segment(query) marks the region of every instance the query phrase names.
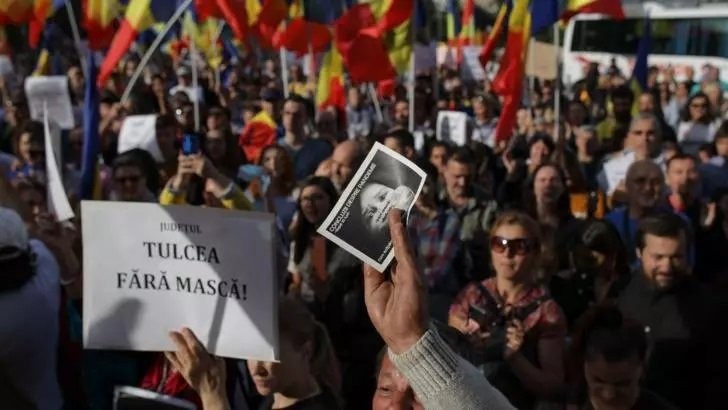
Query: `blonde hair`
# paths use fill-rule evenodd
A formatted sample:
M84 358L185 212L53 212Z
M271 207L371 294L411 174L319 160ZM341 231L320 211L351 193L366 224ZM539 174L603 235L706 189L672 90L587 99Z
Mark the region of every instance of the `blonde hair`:
M299 347L310 341L312 347L312 353L309 364L312 375L338 398L341 390L341 377L337 360L326 328L319 322L313 316L303 303L290 297L281 297L279 301L279 323L280 337L288 339L295 347Z

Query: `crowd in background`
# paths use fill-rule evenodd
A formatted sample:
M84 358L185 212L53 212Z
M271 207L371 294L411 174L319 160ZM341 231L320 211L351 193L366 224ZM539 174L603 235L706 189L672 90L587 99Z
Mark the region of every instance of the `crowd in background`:
M315 233L375 141L409 158L428 174L406 226L428 293L427 305L433 325L453 349L475 366L516 408L719 409L728 407L725 290L728 279L728 108L718 70L710 65L679 80L669 68L650 68L647 90L637 94L616 67L586 66L584 79L568 87L537 79L525 94L513 134L507 139L495 139L501 103L486 81L464 81L453 68L417 74L412 101L403 81L375 103L367 86L346 85L346 111L314 106L315 75L305 76L299 64L290 66L285 88L278 60L253 58L228 65L222 75L206 66L199 67L199 87L194 89L189 58L173 62L161 56L144 69L144 78L124 102L119 97L140 59L130 54L102 90L100 105L100 177L103 200L182 204L274 213L279 233L281 363L225 360L222 382L230 408L422 408L410 385L384 352L385 345L366 312L361 261ZM183 372L175 355L81 349L81 220L59 223L49 214L43 124L31 120L22 84L26 74L20 69L0 82L0 203L0 228L0 400L16 400L17 408L111 409L114 385L133 385L200 403L199 384ZM78 126L63 134L63 181L72 205L78 208L83 136L84 74L79 64L70 61L65 68ZM126 116L155 113L160 162L142 148L118 153L118 137ZM443 109L468 113L466 143L459 146L437 137L436 116ZM261 147L244 137L246 127L262 111L277 124L275 143ZM181 154L182 134L195 132L195 107L199 108L201 155ZM624 178L614 181L610 164L629 162ZM182 347L195 337L187 331L171 335ZM553 112L556 98L563 112Z

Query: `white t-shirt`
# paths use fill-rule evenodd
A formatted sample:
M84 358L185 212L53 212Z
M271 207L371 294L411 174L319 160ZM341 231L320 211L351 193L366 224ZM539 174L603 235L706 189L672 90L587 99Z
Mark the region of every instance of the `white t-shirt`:
M18 290L0 294L0 366L1 378L13 384L12 388L33 404L40 410L59 410L62 405L62 397L57 378L57 350L58 346L60 290L59 267L50 251L39 241L31 239L30 244L37 257L37 272L31 280Z
M709 123L707 124L695 122L680 122L677 133L677 140L683 149L687 154L695 155L698 153L700 145L713 142L719 124L715 122Z

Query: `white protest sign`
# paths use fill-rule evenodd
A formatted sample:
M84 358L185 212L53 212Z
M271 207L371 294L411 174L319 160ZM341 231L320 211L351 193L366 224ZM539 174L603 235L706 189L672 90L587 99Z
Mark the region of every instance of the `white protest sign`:
M534 41L530 45L527 59L526 70L526 75L548 80L553 80L557 78L557 57L559 49L552 44Z
M604 163L602 173L600 176L602 188L608 195L612 195L618 186L626 177L627 172L629 168L635 160L635 156L634 152L629 152L625 154L617 154L618 156L609 160Z
M58 221L65 221L74 217L75 215L69 203L65 190L61 174L59 170L57 159L54 149L53 137L49 123L49 115L46 109L43 117L46 160L47 194L49 208L56 217Z
M124 119L118 140L118 153L122 153L135 148L140 148L145 150L150 153L157 162L164 162L163 156L156 139L156 115L153 114L149 115L144 115L128 116Z
M85 348L144 351L167 351L176 350L168 335L169 331L189 327L212 354L225 357L271 361L278 359L277 275L275 269L275 218L268 214L186 206L165 206L149 203L82 201L84 261L83 296L83 339Z
M486 78L486 74L481 64L479 59L481 48L474 46L463 47L463 63L461 66L461 74L467 79L478 81L484 80Z
M63 129L72 129L74 126L74 120L71 101L68 89L67 78L64 76L39 76L35 77L28 77L25 82L25 92L27 97L31 118L38 121L43 121L44 113L44 104L47 103L49 118Z
M465 145L468 141L467 130L467 116L465 113L457 111L440 111L438 114L436 127L437 131L436 139L440 141L450 142L459 146Z

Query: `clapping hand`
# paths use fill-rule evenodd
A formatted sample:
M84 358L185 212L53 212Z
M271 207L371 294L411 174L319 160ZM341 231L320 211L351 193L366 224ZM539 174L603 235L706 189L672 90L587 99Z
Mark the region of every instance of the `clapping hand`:
M392 352L396 354L400 354L408 350L417 343L427 330L428 316L426 305L426 290L422 276L418 270L405 226L402 220L402 211L393 209L389 213L389 228L394 251L394 259L391 270L391 280L386 279L384 274L368 265L364 265L364 280L365 302L371 321Z

